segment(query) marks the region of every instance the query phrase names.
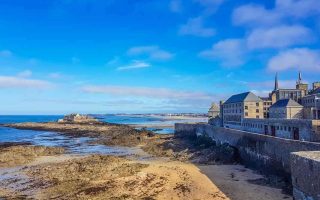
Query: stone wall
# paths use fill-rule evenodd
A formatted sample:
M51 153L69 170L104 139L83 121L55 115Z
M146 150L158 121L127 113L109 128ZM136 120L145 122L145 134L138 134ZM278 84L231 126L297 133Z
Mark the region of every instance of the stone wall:
M175 135L179 137L188 137L192 138L205 134L212 138L215 141L219 143L226 143L238 149L241 161L245 164L266 171L277 174L286 175L290 175L291 169L290 155L292 152L305 151L320 151L320 143L308 142L278 138L266 135L258 134L237 130L218 127L206 124L185 124L179 123L175 125Z
M320 200L320 151L304 152L296 152L291 154L291 166L293 190L294 200Z

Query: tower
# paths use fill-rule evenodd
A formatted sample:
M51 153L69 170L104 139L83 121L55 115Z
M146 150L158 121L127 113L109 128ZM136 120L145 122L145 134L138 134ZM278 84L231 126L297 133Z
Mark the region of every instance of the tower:
M275 91L279 89L278 80L278 74L277 72L275 78L275 82L274 91Z
M298 79L296 83L296 89L301 90L302 92L302 97L308 94L308 84L303 83L302 80L302 76L301 72L299 72L298 77Z

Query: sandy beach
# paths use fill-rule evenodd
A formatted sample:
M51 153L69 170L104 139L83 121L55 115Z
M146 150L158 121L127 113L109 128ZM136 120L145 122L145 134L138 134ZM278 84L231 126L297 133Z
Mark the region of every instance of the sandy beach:
M219 199L282 199L291 197L282 193L284 185L281 178L278 185L264 180L274 180L256 173L237 164L236 155L231 146L218 146L204 138L200 138L195 141L176 138L172 135L157 135L145 130L140 131L129 126L104 123L89 123L85 124L67 123L52 123L22 123L5 125L12 128L58 132L63 135L73 136L70 139L84 136L94 138L91 142L105 145L122 146L134 149L130 155L123 156L98 154L77 155L66 153L63 148L34 146L29 144L15 143L0 144L1 149L0 158L0 197L7 199L21 198L48 199L52 198L57 199Z

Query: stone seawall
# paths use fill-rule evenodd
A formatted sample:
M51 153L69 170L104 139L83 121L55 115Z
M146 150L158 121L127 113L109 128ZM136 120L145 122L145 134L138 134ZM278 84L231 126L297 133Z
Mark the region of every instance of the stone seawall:
M283 175L290 177L291 172L290 155L292 152L307 151L320 151L320 143L308 142L285 139L242 131L217 127L207 124L185 124L179 123L175 125L175 135L178 137L188 137L192 138L205 134L218 143L226 143L238 149L240 157L242 163L271 173Z
M296 152L291 154L291 171L292 175L293 193L295 200L320 200L320 151L314 151L312 152Z

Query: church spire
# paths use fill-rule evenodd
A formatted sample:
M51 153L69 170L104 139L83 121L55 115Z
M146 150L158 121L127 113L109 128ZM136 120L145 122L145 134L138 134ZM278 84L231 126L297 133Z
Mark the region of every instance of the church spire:
M300 71L299 70L298 81L297 79L297 84L301 84L302 82L302 75Z
M279 89L278 84L278 74L277 72L275 78L275 82L274 91L275 91Z

